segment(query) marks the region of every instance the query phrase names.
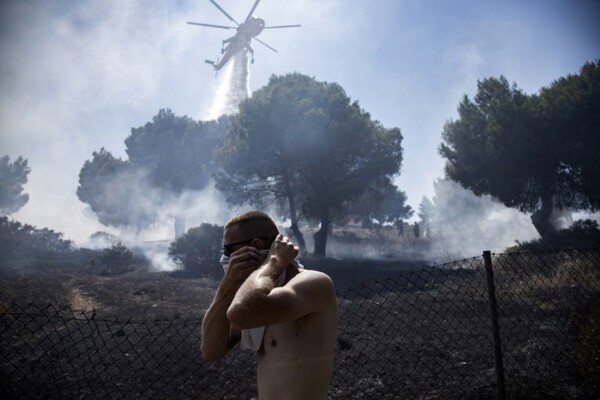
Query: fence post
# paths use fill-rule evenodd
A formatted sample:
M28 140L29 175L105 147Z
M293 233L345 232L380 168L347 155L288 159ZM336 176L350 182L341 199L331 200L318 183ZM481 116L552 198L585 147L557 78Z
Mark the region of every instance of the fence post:
M501 344L497 305L497 301L495 291L495 284L490 251L484 251L483 256L486 275L490 312L491 324L492 329L495 361L495 366L497 382L498 398L500 400L506 400L505 379Z

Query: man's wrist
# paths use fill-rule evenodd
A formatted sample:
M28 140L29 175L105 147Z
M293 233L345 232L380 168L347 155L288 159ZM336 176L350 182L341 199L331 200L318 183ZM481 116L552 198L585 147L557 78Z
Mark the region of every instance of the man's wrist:
M220 298L228 300L232 300L235 296L236 293L241 285L234 285L229 282L225 280L223 280L217 290L217 294Z
M266 266L268 268L272 271L276 273L277 276L285 270L288 264L287 262L280 257L276 255L272 255L267 259Z
M267 276L275 282L281 274L286 269L287 265L284 260L277 256L273 255L268 257L263 265L260 269L259 276Z

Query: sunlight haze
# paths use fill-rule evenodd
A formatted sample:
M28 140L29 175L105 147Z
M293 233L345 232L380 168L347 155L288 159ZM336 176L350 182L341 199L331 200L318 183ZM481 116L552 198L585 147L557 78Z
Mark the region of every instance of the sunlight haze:
M208 1L12 1L0 2L0 154L28 159L31 170L25 192L31 196L27 205L11 217L26 223L63 232L67 238L83 243L94 231L105 230L88 207L77 199L78 174L85 161L103 147L117 157L127 159L124 141L133 127L143 126L163 107L198 120L207 117L217 91L220 76L203 60L217 58L222 41L233 32L188 25L186 20L226 25L229 21ZM443 176L444 161L438 154L443 124L456 117L456 108L464 95L474 96L478 79L503 75L527 93L534 93L554 80L577 71L585 62L600 58L600 3L596 1L421 1L413 0L365 1L263 0L254 13L269 25L302 24L300 28L261 32L260 39L278 50L277 54L254 41L255 61L251 66L250 88L253 92L266 84L270 76L296 72L341 85L350 97L387 128L399 127L403 134L404 159L397 185L408 194L408 203L416 210L423 196L432 197L434 180ZM243 19L254 2L250 0L221 0L220 5L236 18Z

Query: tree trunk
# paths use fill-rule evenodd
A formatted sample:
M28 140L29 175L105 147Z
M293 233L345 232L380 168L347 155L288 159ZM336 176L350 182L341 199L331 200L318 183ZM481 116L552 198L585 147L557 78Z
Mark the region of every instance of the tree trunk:
M285 181L285 188L288 200L290 211L291 225L291 229L294 237L297 241L301 251L306 251L306 244L303 235L298 226L298 217L295 202L294 194L291 188L289 180L286 174Z
M328 215L328 213L324 213L321 217L320 222L320 228L314 235L314 255L325 256L326 254L326 247L329 228L330 222Z
M557 231L554 227L551 222L551 216L553 212L554 204L553 198L550 194L550 196L545 196L541 198L541 207L537 210L531 215L531 219L534 226L540 235L543 240L551 240L555 236Z
M302 252L306 251L306 244L302 233L298 227L297 220L295 221L297 222L292 222L291 227L292 232L294 237L297 241L299 247Z

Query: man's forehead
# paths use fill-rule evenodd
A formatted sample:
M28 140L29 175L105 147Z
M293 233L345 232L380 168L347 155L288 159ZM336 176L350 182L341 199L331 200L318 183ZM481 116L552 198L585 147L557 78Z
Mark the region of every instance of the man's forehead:
M270 236L277 233L277 229L274 233L271 228L260 221L248 221L245 223L239 224L233 224L224 229L223 239L225 244L244 240L248 240L252 238L252 236Z
M224 229L223 235L223 239L224 243L228 243L237 242L235 241L243 240L245 238L240 239L240 237L244 235L245 232L241 229L240 228L238 224L236 224Z

